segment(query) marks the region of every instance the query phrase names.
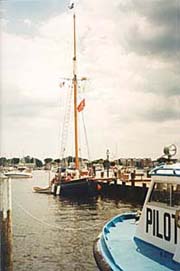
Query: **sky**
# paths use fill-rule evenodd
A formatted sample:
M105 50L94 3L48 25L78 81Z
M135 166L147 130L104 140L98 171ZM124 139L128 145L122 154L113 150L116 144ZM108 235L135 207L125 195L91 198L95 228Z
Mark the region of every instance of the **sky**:
M175 143L179 151L176 156L180 158L180 12L180 0L174 0L90 0L75 0L75 10L68 10L69 1L61 0L1 0L0 7L1 31L1 94L0 150L2 156L11 157L28 155L42 159L48 157L56 158L61 156L63 123L67 96L71 92L66 83L61 89L59 85L63 78L72 78L73 38L73 12L76 12L77 42L77 72L78 78L87 77L86 88L81 88L80 95L85 97L86 105L83 111L78 114L80 119L84 116L90 155L90 159L106 158L107 148L110 153L110 159L115 159L121 157L133 157L140 158L149 157L154 159L162 155L163 147ZM67 148L74 155L72 138L74 133L69 129ZM83 142L80 151L87 151Z

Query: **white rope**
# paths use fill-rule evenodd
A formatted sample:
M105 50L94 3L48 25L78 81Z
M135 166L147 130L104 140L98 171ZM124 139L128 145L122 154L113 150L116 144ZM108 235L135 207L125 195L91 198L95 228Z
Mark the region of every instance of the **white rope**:
M89 161L90 159L90 152L87 133L85 122L84 116L84 112L82 110L81 114L82 118L82 128L84 133L84 137L82 138L85 140L84 144L85 142L85 146L87 153L87 157ZM80 90L79 97L81 101L84 96L85 99L85 91L87 80L88 79L81 81L80 88ZM79 144L81 147L81 138L79 138L79 139L80 144ZM79 129L81 128L79 125ZM81 148L80 148L80 152L81 152Z
M88 230L93 228L91 227L75 228L64 228L60 227L57 225L51 224L40 219L32 214L21 205L21 204L14 201L13 201L17 207L18 207L27 215L33 219L41 224L42 224L48 227L60 230L67 231L82 231L82 229L84 230ZM98 226L98 224L95 225Z
M84 115L83 111L82 113L82 116L83 126L85 138L85 141L87 149L88 160L90 160L91 156L90 158L90 152L88 140L87 132L85 124Z

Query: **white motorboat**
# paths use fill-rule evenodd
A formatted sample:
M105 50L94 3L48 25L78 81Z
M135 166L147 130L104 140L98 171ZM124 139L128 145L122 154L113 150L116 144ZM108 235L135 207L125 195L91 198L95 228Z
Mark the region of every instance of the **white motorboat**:
M164 149L164 153L168 156L167 163L156 168L151 171L151 182L139 221L138 220L139 214L136 212L121 214L113 218L105 224L101 233L96 240L94 244L94 254L96 262L100 270L105 271L137 271L146 271L150 270L163 271L168 271L172 270L176 271L180 271L180 163L174 163L170 158L176 151L175 145L172 145Z
M17 179L22 178L32 178L32 173L27 170L23 170L21 171L17 169L17 170L10 171L8 172L4 172L4 175L11 178L19 178Z

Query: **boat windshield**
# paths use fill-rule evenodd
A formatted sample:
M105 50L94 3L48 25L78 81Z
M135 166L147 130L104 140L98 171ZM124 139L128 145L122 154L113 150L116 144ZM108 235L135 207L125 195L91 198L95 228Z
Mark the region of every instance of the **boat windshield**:
M159 183L158 183L155 183L150 196L149 201L149 202L154 203L162 204L167 206L176 207L180 206L180 184Z

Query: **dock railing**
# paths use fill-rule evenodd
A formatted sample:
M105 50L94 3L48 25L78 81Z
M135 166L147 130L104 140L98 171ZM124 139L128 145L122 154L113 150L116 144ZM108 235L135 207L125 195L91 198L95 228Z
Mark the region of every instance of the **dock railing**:
M12 271L13 269L12 247L12 224L11 217L12 213L11 198L11 179L7 178L0 177L0 271Z

